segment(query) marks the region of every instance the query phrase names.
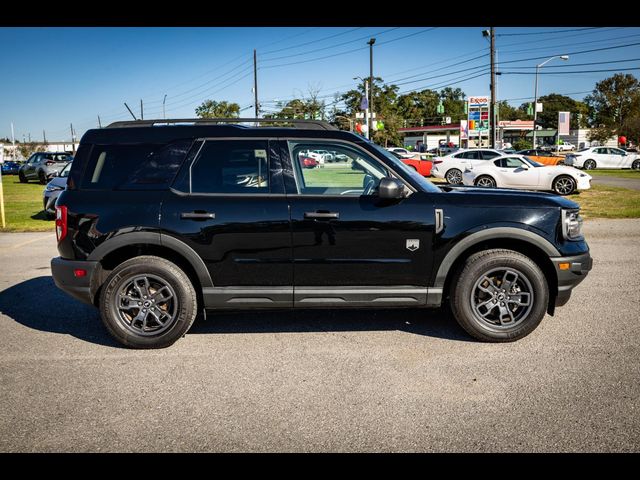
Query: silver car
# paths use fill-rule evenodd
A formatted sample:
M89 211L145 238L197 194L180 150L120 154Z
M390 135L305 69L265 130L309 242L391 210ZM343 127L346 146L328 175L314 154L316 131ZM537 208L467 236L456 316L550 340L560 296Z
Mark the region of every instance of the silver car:
M25 183L31 180L37 180L44 185L56 174L60 172L67 164L73 160L73 156L65 152L35 152L20 169L18 173L19 179L21 183Z
M61 173L55 175L45 188L43 194L43 203L45 215L49 218L55 218L55 203L59 195L66 187L68 175L72 164L68 163L60 172Z

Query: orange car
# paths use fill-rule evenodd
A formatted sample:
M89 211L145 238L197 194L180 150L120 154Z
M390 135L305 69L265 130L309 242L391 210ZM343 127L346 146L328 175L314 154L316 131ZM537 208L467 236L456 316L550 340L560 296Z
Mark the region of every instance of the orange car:
M401 158L401 161L418 172L421 175L426 177L431 175L431 171L433 163L432 159L434 155L422 153L415 153L412 157L408 158Z
M546 165L553 165L551 166L562 165L564 162L564 156L555 155L551 152L539 149L530 149L516 152L517 154L524 155L539 163Z

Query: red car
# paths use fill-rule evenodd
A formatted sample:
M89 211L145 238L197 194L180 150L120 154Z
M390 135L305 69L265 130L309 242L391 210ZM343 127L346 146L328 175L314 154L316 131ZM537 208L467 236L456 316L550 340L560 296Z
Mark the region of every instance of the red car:
M431 175L431 171L433 163L432 159L432 155L428 154L418 153L409 158L402 158L401 161L418 172L421 175L427 177Z
M318 166L318 163L316 159L309 157L302 157L301 160L302 166L305 168L314 168Z

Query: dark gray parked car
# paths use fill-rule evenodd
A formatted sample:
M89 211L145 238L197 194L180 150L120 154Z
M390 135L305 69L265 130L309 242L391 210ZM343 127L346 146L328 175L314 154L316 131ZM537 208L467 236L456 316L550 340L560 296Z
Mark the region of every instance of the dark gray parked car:
M43 194L43 203L45 215L49 218L55 218L55 203L59 195L66 187L68 175L72 164L68 162L58 175L55 175L45 188Z
M35 152L20 169L18 173L20 182L25 183L31 180L37 180L44 185L54 176L54 173L59 173L67 164L73 160L73 156L65 152Z

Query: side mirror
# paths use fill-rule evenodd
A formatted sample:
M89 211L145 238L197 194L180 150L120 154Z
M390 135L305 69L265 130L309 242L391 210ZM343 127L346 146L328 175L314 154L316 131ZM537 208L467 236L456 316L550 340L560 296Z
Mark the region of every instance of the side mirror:
M59 176L59 172L55 171L52 173L52 177L57 177Z
M403 198L404 194L404 186L399 180L389 177L385 177L380 180L378 188L378 194L379 198L384 199L398 199Z
M519 167L525 170L528 170L529 169L529 165L524 163Z

